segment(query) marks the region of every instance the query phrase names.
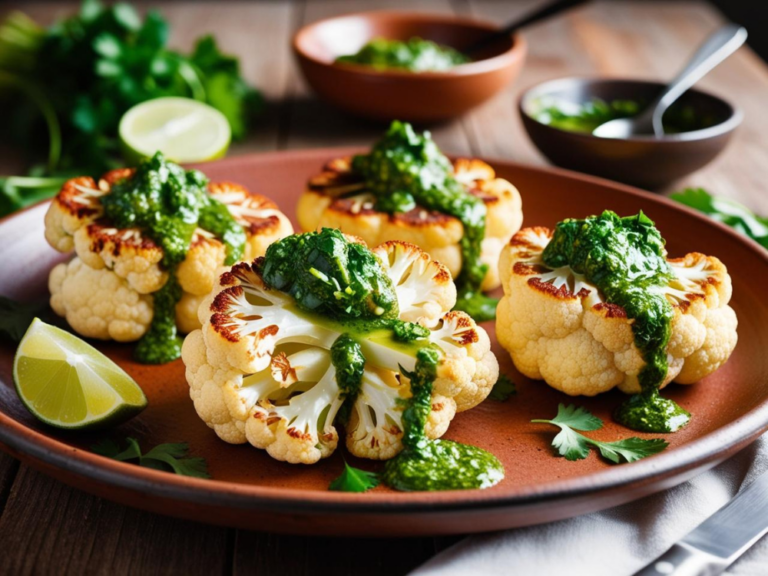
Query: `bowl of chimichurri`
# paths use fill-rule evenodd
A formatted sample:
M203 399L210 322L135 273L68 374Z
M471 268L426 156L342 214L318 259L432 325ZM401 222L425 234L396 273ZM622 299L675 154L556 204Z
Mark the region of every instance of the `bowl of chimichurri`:
M526 45L520 36L509 36L470 56L461 51L498 29L493 24L462 17L422 13L384 11L353 14L321 20L299 30L293 41L294 53L306 80L320 97L342 109L358 116L384 121L399 120L430 122L445 120L458 116L493 96L515 79L522 67L526 52Z
M661 139L651 135L628 138L600 138L591 134L602 122L639 115L664 87L660 82L608 79L566 78L542 83L524 92L519 101L519 109L523 124L531 140L546 157L556 165L655 190L705 166L724 149L742 118L742 112L719 97L697 90L690 90L668 109L663 118L665 134Z

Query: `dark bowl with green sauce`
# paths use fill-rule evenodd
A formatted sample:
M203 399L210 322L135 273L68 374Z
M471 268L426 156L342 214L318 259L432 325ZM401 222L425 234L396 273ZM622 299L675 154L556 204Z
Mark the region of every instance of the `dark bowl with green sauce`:
M494 24L463 17L437 14L390 11L377 11L338 16L313 23L297 31L293 43L294 54L306 80L318 95L335 106L355 115L379 121L401 120L419 122L438 122L459 116L490 98L514 80L521 70L526 54L526 44L520 36L508 36L474 56L471 61L436 71L416 71L400 68L389 68L336 61L340 57L355 54L371 40L382 39L408 41L414 38L421 38L459 51L498 29Z
M701 168L710 162L725 148L742 119L742 112L721 98L698 90L689 90L666 112L664 119L666 134L661 138L649 135L623 139L598 137L591 134L592 129L604 121L633 115L639 112L658 95L665 85L657 82L634 80L574 78L564 78L539 84L523 93L518 105L523 124L530 138L544 156L558 166L607 178L653 190L658 189Z

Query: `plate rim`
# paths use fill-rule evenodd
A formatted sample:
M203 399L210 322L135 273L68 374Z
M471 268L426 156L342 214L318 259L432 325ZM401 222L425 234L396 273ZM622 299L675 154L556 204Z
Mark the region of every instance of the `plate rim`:
M184 477L113 460L72 446L28 427L0 410L0 447L8 447L22 457L101 483L166 499L208 505L278 511L282 513L320 514L331 513L339 515L372 513L387 516L409 513L439 513L523 507L560 500L565 501L614 491L626 486L638 485L680 476L687 470L713 465L751 442L768 429L768 397L764 402L726 425L674 449L650 458L563 480L544 489L533 486L513 495L497 495L493 489L485 490L404 493L390 492L358 494L243 484L221 480ZM724 233L768 264L768 251L730 228L668 198L606 179L550 166L536 166L499 158L470 155L489 163L549 176L553 175L597 185L676 210ZM365 149L361 146L315 148L243 154L216 161L217 165L240 164L298 157L311 160L347 155ZM45 200L0 219L0 226L26 212L39 208L50 201Z

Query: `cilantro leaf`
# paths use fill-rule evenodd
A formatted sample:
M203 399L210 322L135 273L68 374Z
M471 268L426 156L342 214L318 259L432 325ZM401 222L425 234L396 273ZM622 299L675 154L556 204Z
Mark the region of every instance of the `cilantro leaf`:
M768 219L756 215L747 207L731 199L712 195L702 188L694 189L689 188L681 192L671 194L669 198L701 212L718 221L732 228L757 242L768 250Z
M142 454L138 441L133 437L126 438L127 447L121 451L120 445L111 439L106 438L91 447L92 451L100 455L119 461L128 461L137 460L138 466L175 473L181 475L202 478L209 478L206 461L199 457L187 457L189 448L187 443L169 443L157 445L145 454Z
M619 463L623 460L627 462L632 462L648 456L656 454L664 450L669 445L664 439L654 439L646 440L635 437L631 437L626 439L614 442L607 443L595 441L590 441L590 443L597 447L603 457L615 463Z
M199 457L186 457L189 450L188 443L168 443L159 445L148 452L140 459L158 462L162 462L168 465L176 474L204 478L208 478L207 465L204 459Z
M354 492L359 493L364 492L379 485L379 479L378 474L351 467L345 460L345 468L341 475L332 481L328 488L333 491Z
M222 112L229 122L233 138L240 139L245 135L251 115L261 107L261 95L246 83L240 75L239 63L236 58L223 54L219 49L214 38L210 35L199 39L189 60L201 73L204 88L207 102Z
M41 315L47 309L47 304L39 302L31 303L24 303L18 302L0 295L0 337L8 339L14 342L20 342L29 326L36 317Z
M601 428L603 423L600 419L589 413L586 409L572 405L566 406L559 404L557 417L550 420L531 420L535 423L545 423L557 426L561 429L553 440L552 444L559 454L570 461L580 460L588 457L590 445L596 447L602 456L613 463L632 462L658 453L664 450L669 444L663 439L644 439L633 437L613 442L603 442L591 439L573 430L593 431Z
M552 446L555 447L560 455L571 461L583 459L587 457L589 453L589 446L583 436L566 426L562 426L560 431L555 437L552 442Z
M501 374L488 396L488 399L501 402L505 401L515 394L516 394L516 386L512 380L508 376Z
M557 416L550 422L553 424L566 426L583 431L591 431L600 429L603 424L601 420L590 413L585 409L581 407L576 408L573 404L566 407L562 402L558 407L558 411Z

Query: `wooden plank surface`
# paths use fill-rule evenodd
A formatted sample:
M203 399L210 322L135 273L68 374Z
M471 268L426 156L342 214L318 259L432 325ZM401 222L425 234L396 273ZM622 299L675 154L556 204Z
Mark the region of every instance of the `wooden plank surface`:
M221 528L159 516L123 507L64 486L0 453L0 574L278 574L286 576L329 573L339 576L367 574L404 574L456 539L450 538L356 540L281 536ZM715 10L701 1L635 2L599 2L554 21L539 24L524 33L529 45L529 59L519 80L494 99L460 120L431 128L438 142L447 152L490 156L537 164L546 163L525 136L515 107L521 91L541 81L567 75L597 75L669 79L701 40L723 20ZM373 0L304 0L261 2L155 1L138 3L141 8L159 7L172 23L171 45L187 51L201 34L214 33L224 50L240 56L245 77L264 92L267 102L265 113L248 139L233 146L231 155L260 151L368 143L382 130L380 125L352 119L316 100L300 77L290 53L290 37L300 25L334 14L382 7L384 3ZM768 194L764 194L764 167L768 165L768 147L761 145L768 126L763 105L768 89L766 66L753 52L745 48L700 83L703 88L728 97L744 110L747 120L728 150L711 165L673 187L698 186L736 198L764 213L768 213ZM385 7L465 14L502 23L542 3L538 0L393 0ZM45 24L73 10L74 2L25 2L18 0L2 4L0 16L17 7ZM0 161L0 173L20 169L10 155Z

